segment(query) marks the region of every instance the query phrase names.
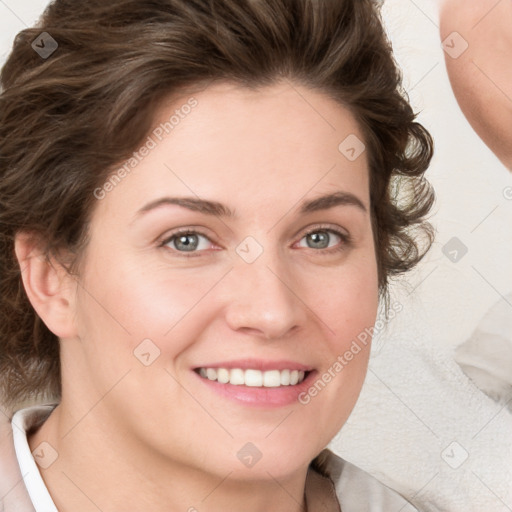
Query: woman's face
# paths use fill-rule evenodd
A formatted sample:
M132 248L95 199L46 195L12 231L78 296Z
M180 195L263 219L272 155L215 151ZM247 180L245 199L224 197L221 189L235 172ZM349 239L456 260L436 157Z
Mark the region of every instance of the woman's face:
M284 83L253 91L222 83L161 106L153 133L131 162L95 194L97 198L74 307L76 339L62 344L63 406L82 421L75 427L117 432L110 444L131 448L133 457L157 454L157 458L190 468L242 479L286 476L306 466L341 428L353 408L364 380L369 353L368 332L375 322L378 303L377 269L370 214L368 166L360 129L349 111L324 95L299 86Z

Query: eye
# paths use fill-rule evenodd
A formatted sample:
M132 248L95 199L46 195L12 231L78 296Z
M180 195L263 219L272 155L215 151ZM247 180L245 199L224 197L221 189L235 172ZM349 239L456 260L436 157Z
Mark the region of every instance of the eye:
M345 249L347 244L350 242L350 238L347 234L332 228L321 227L317 227L307 232L300 241L305 240L306 244L305 247L321 250L325 253L330 253ZM335 245L330 245L333 241ZM300 247L304 247L301 243Z
M208 249L211 244L210 239L205 235L193 230L183 230L176 232L165 239L161 244L162 247L168 247L172 250L177 252L190 253L197 252L203 250ZM202 239L208 241L202 243Z

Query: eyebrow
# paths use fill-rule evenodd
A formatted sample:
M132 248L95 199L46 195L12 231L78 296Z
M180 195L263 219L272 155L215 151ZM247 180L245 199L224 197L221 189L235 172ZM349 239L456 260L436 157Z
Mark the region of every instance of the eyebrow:
M177 205L199 213L226 218L236 218L235 213L222 203L214 201L191 197L164 197L148 203L137 212L136 217L166 205ZM338 206L352 206L356 207L364 212L367 212L367 208L361 200L353 194L340 191L303 202L299 211L300 214L304 214L329 209Z

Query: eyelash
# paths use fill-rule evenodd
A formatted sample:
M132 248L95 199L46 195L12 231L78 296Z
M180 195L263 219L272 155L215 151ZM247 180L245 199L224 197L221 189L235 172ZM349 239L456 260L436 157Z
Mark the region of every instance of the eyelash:
M340 245L326 249L310 249L324 256L326 256L345 250L347 246L351 245L352 239L348 234L327 226L315 226L314 228L304 233L300 239L301 240L308 235L319 232L326 232L336 234L341 240ZM160 243L159 247L170 250L181 257L189 258L201 256L202 251L191 251L188 255L185 251L180 251L166 247L169 244L176 238L182 235L199 235L204 237L211 242L210 238L202 232L191 229L180 229L167 237Z

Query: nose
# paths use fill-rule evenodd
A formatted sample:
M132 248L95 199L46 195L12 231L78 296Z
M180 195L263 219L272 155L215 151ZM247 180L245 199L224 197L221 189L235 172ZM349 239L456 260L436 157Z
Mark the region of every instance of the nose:
M270 340L282 338L297 330L306 319L305 304L301 301L297 283L293 279L290 270L281 262L262 256L252 263L247 263L241 259L235 263L235 267L228 277L229 282L225 283L228 287L227 293L226 320L231 329L248 334Z

